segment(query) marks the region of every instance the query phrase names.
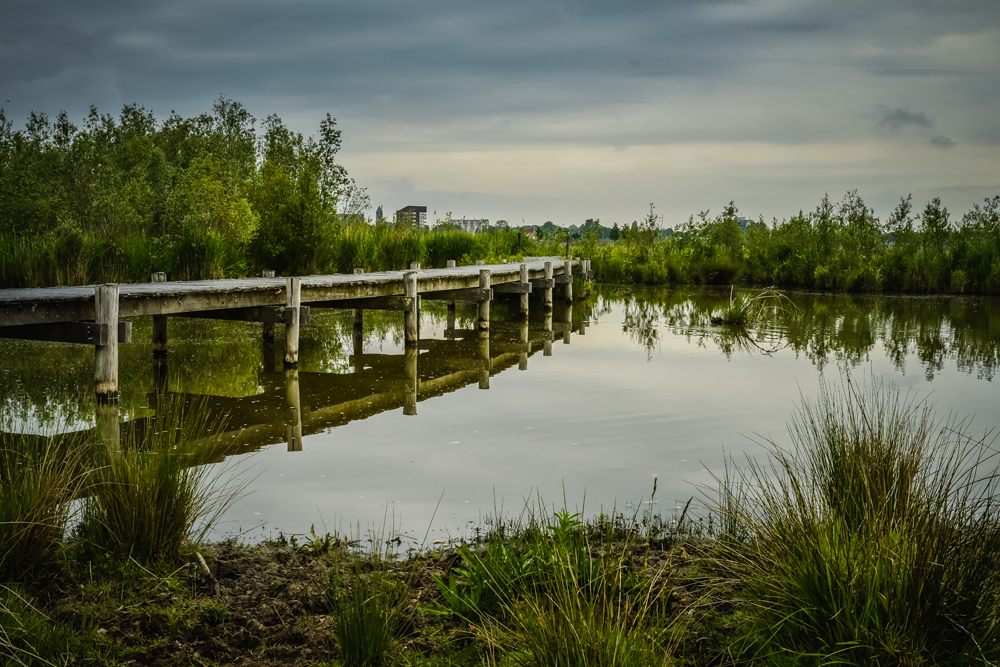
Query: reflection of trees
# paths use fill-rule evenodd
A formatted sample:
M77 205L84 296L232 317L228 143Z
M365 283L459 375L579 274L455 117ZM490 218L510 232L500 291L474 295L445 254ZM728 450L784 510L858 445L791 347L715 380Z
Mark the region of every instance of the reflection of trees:
M929 380L952 358L960 371L991 381L1000 363L1000 308L996 298L936 297L893 297L889 296L789 294L799 312L769 311L748 326L712 326L710 320L713 312L726 305L729 293L710 290L662 290L602 291L601 307L608 309L615 304L624 309L623 331L650 356L659 346L659 325L699 345L713 344L729 358L734 354L772 354L786 347L807 357L820 369L830 362L853 368L867 361L878 343L898 370L904 369L908 357L915 354Z

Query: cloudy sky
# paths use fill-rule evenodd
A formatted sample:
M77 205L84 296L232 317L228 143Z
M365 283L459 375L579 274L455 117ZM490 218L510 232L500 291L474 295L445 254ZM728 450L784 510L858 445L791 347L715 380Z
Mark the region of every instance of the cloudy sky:
M32 109L82 119L90 105L115 114L124 103L139 102L164 119L172 109L185 116L207 111L220 93L241 102L259 119L275 112L296 130L312 134L327 111L334 115L345 134L341 160L376 204L388 210L420 203L443 215L572 224L594 216L608 224L639 219L653 201L668 227L733 200L745 215L782 218L815 206L825 191L837 200L853 188L884 218L900 195L912 192L919 207L936 195L957 215L984 197L1000 194L1000 3L996 0L507 0L498 3L469 0L275 0L122 2L5 0L0 25L0 106L19 125Z

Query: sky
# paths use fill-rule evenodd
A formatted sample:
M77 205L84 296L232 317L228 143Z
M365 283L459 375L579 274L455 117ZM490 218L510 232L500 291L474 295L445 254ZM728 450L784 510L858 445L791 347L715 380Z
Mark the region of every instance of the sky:
M900 197L912 192L917 209L939 196L955 218L981 199L1000 194L1000 3L996 0L604 0L389 0L71 1L4 0L0 31L0 107L20 127L32 109L53 115L64 109L79 124L90 106L116 114L125 103L139 103L164 120L172 110L186 116L208 111L220 94L242 103L259 120L275 113L294 129L312 135L329 112L344 132L340 160L375 205L390 211L409 205L427 205L431 220L452 217L504 219L513 224L579 224L592 217L608 225L643 218L653 203L665 226L675 227L702 210L714 215L732 199L745 217L783 218L815 208L825 192L835 201L854 188L884 220Z

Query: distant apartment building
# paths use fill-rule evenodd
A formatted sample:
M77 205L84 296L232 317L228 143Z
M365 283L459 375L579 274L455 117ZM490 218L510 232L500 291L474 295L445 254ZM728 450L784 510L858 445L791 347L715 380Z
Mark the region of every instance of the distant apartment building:
M414 206L410 205L396 211L396 223L408 222L415 227L427 227L427 206Z

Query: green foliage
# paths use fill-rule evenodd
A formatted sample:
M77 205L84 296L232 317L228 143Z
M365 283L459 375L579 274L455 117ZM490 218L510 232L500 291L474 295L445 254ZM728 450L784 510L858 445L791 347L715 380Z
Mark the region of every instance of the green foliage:
M983 206L976 205L955 226L938 198L930 201L920 217L913 216L911 197L903 198L884 225L856 192L850 190L838 204L825 196L814 211L769 224L742 219L732 201L712 220L705 210L666 238L658 239L659 220L652 209L640 227L624 229L623 242L580 243L577 252L591 259L596 279L601 282L660 284L671 283L746 284L858 292L946 292L1000 294L1000 196L986 200ZM611 238L619 236L612 227Z
M537 571L532 550L520 553L507 543L502 532L498 530L481 553L477 553L464 544L456 550L466 564L466 568L455 568L447 583L435 575L432 576L448 607L454 612L471 621L487 616L499 616L510 607Z
M789 428L794 447L786 450L769 441L770 461L766 466L751 460L745 470L729 469L721 481L715 509L723 516L722 549L713 559L727 579L740 582L760 656L808 657L808 664L987 664L1000 658L996 619L1000 609L1000 528L997 522L998 464L986 441L969 436L966 422L936 420L929 406L875 382L860 391L850 384L839 393L826 387L817 403L805 402Z

